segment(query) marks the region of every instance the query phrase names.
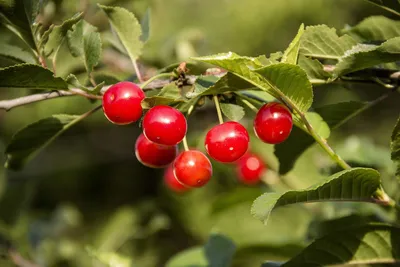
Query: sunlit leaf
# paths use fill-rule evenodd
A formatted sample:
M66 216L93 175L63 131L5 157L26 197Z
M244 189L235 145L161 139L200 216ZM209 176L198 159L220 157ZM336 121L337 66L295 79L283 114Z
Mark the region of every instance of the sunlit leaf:
M300 45L300 41L301 37L304 32L304 24L301 24L297 34L284 53L282 57L281 63L282 62L284 62L292 64L297 64L298 57Z
M228 103L220 103L221 110L224 115L230 120L234 121L238 121L242 119L244 117L245 113L244 108L241 106L236 104Z

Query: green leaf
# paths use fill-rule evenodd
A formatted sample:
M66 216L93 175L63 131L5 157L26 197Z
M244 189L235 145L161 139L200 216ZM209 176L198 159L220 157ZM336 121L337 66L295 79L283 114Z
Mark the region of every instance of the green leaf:
M400 37L396 37L388 40L379 46L360 44L347 51L343 57L341 57L338 63L335 68L334 72L334 76L338 77L348 73L360 70L380 64L398 61L400 60Z
M263 76L271 85L276 91L280 91L302 112L306 112L311 106L313 99L313 95L311 83L308 79L306 74L299 66L285 63L279 63L260 68L255 71Z
M57 51L64 41L67 35L68 31L70 31L75 24L79 22L82 18L83 17L83 13L78 13L73 16L73 17L69 19L64 21L61 25L57 25L49 28L43 35L42 39L42 43L40 45L44 46L43 50L46 56L50 56L52 53Z
M20 47L3 43L0 43L0 55L17 61L21 63L27 63L34 64L36 63L36 59L31 52L24 49Z
M383 16L372 16L365 19L354 27L351 27L344 30L342 32L351 36L361 42L366 41L384 41L388 39L400 36L400 21L393 20Z
M344 35L340 37L336 34L336 29L327 27L326 25L319 25L315 26L308 26L303 34L301 39L300 50L300 54L303 54L305 56L316 58L339 59L343 54L353 46L357 44L355 40L351 37L347 35Z
M189 98L200 96L220 94L227 92L231 92L241 90L249 89L255 87L249 83L235 75L231 73L228 73L218 79L216 76L201 76L196 79L194 86L194 90L186 95Z
M0 69L0 88L7 89L17 88L20 89L34 89L51 90L68 89L67 83L62 79L58 77L54 77L52 72L49 70L37 65L27 64L21 64L5 68Z
M304 56L305 55L300 55L298 60L298 64L307 74L307 76L311 83L315 83L316 84L321 83L325 83L331 76L331 74L325 71L324 71L322 63L316 59L309 58Z
M99 94L104 85L104 82L99 83L96 87L93 88L87 87L81 84L80 82L74 74L69 74L65 79L69 86L69 88L78 88L92 94Z
M299 54L300 42L301 36L303 35L304 31L304 24L301 24L297 34L284 53L282 57L281 63L282 62L284 62L292 64L297 64L298 54Z
M5 152L7 157L5 167L11 169L20 169L29 160L48 145L66 130L74 124L79 121L79 116L71 115L54 115L52 116L38 121L29 125L16 133L8 145Z
M234 254L236 250L235 244L230 240L224 236L219 234L212 234L207 242L204 247L195 247L184 251L176 255L166 263L166 267L230 267L232 260Z
M73 25L71 30L67 32L67 44L70 51L73 57L78 57L82 56L84 52L83 49L84 45L83 44L83 30L85 21L84 20L80 20L80 21Z
M228 103L220 103L221 110L224 115L230 120L234 121L238 121L242 119L244 117L245 113L244 108L241 106L236 104Z
M141 20L140 25L141 25L142 33L140 40L144 43L150 38L151 34L151 8L148 8L145 13Z
M367 1L380 7L384 9L397 15L400 15L400 2L397 0L367 0Z
M257 198L254 202L252 208L252 215L266 223L272 210L279 207L291 204L322 201L358 201L373 202L374 195L381 186L380 175L376 170L365 168L355 168L339 172L325 179L305 190L291 191L282 194L276 193L266 193Z
M392 133L391 138L391 159L396 163L397 167L396 175L400 178L400 116L395 126Z
M96 33L97 28L92 26L88 24L89 29L88 30L84 32L83 41L84 47L84 51L83 55L84 55L85 66L89 76L91 72L92 72L94 68L99 62L101 54L101 42L100 35L97 31Z
M175 82L171 82L163 87L159 92L157 95L157 96L161 96L173 99L178 99L182 98L180 89L176 84Z
M285 63L274 64L264 67L261 62L261 58L242 57L234 53L231 52L223 54L219 54L211 56L194 58L196 60L216 65L220 67L224 68L257 87L269 93L276 98L282 97L283 94L287 99L283 99L289 101L301 111L305 113L311 105L312 101L312 88L306 74L299 66Z
M119 7L111 7L98 4L98 5L106 14L111 24L115 30L118 36L128 53L128 54L132 61L134 61L141 55L141 51L143 44L140 38L142 34L141 26L135 16L130 12L126 9Z
M330 127L331 129L335 129L350 119L362 109L367 104L359 102L352 101L348 102L338 103L324 106L315 109L315 112L310 123L316 128L323 127L316 131L325 138L329 137L329 131L327 131L326 127ZM288 172L292 169L297 158L308 148L316 142L310 135L300 128L294 127L288 139L284 142L275 146L275 150L274 152L280 163L279 170L280 175ZM323 121L315 115L315 114L319 114Z
M158 94L154 96L149 96L145 98L142 102L142 107L145 109L149 109L157 105L173 105L185 102L185 99L182 98L180 90L177 85L173 82L171 82L162 88Z
M296 267L301 266L318 267L342 264L350 265L371 264L380 264L400 263L400 228L388 225L380 224L371 224L360 227L351 228L340 231L336 231L315 241L305 249L301 253L282 265L282 267Z

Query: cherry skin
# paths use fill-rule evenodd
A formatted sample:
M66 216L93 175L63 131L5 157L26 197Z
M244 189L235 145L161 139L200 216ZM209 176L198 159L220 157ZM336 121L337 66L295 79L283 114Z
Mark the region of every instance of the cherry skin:
M146 113L143 119L143 132L146 137L151 141L163 145L175 145L182 141L187 131L187 123L186 119L182 113L176 109L169 106L164 105L160 105L152 108Z
M166 146L157 144L149 140L142 133L137 139L135 145L135 154L138 160L144 165L148 167L155 168L160 168L164 167L173 162L178 153L178 146Z
M185 151L178 155L173 164L174 172L176 178L184 185L188 187L201 187L205 185L210 179L212 175L212 166L210 160L201 152L197 150L191 150Z
M286 140L289 136L291 132L293 124L292 120L292 116L290 112L287 107L280 103L275 102L271 102L261 107L256 116L254 122L254 129L255 133L259 139L266 143L273 144L278 144Z
M171 164L165 169L163 179L164 179L164 183L168 189L169 188L172 192L173 191L177 193L182 193L186 192L190 190L191 189L185 186L177 180L174 174L173 167L173 165Z
M250 140L249 135L245 127L239 123L233 121L229 121L213 127L207 134L205 140L205 147L209 156L218 161L226 163L235 161L245 154L248 149L249 142Z
M247 153L237 161L237 164L236 169L239 180L243 183L249 185L253 185L259 182L263 173L266 169L266 166L262 159L257 155L252 153Z
M103 96L103 110L106 117L109 121L113 123L122 125L132 123L140 119L142 115L142 109L141 102L145 97L143 90L137 85L131 82L123 81L125 82L120 82L113 85L107 90Z

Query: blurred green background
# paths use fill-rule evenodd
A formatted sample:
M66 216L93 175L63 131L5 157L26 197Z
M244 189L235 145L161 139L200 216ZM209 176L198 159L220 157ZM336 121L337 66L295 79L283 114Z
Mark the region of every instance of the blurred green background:
M291 188L304 188L321 178L333 164L318 147L311 147L297 162L294 170L284 177L279 177L268 171L264 178L266 184L251 188L240 185L237 181L233 166L213 163L215 173L211 182L203 188L179 196L169 192L162 184L163 171L144 167L136 160L133 149L136 138L140 133L139 125L115 126L108 122L102 113L98 113L68 131L31 161L19 172L6 171L0 164L0 229L5 237L12 239L21 254L44 266L104 266L91 257L97 253L112 252L132 260L132 266L164 266L173 255L188 248L204 244L211 232L220 232L232 239L239 249L235 256L234 266L259 266L262 261L286 259L303 247L316 235L313 222L353 214L383 218L392 216L380 207L367 204L324 204L292 207L276 210L269 224L265 226L250 215L250 205L255 198L266 190L282 191ZM109 25L104 14L97 8L96 3L121 6L133 11L140 20L151 6L151 35L140 62L144 70L161 68L173 63L187 60L191 56L233 51L239 54L253 56L284 50L296 33L301 23L307 25L324 24L341 29L348 25L353 25L370 15L392 16L363 0L284 0L276 1L254 0L159 0L149 1L143 0L95 1L56 0L48 2L42 14L44 22L59 24L78 11L86 10L85 19L102 31L103 49L102 62L95 73L111 75L120 79L132 79L133 71L129 59L112 48ZM346 159L380 169L389 195L399 198L393 175L394 168L390 160L389 145L390 134L399 113L400 96L395 95L346 124L332 135L332 144ZM1 152L17 130L39 119L58 113L81 114L96 104L79 97L56 99L17 108L8 112L0 111L0 146ZM315 106L347 100L373 100L385 91L375 86L357 86L347 87L332 85L315 87ZM218 121L212 106L206 105L190 118L188 138L191 146L202 148L205 132ZM71 72L80 73L83 64L72 59L63 49L57 63L59 76L66 75ZM259 142L252 135L252 150L260 154L271 167L276 169L278 163L273 154L273 147ZM33 93L26 90L0 91L0 99L6 99ZM4 28L0 28L0 36L10 44L19 42ZM251 130L251 120L254 114L249 111L243 121ZM0 57L0 65L4 67L16 63Z

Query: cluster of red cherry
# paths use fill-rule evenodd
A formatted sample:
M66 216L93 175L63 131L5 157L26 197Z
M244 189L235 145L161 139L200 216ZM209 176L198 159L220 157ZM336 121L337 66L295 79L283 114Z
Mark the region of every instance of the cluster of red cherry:
M212 175L212 164L206 155L200 151L188 149L178 154L178 144L185 138L187 130L187 122L185 116L178 110L172 107L164 105L159 105L152 108L144 115L142 123L143 132L136 141L135 152L137 159L143 164L149 167L158 168L169 166L165 171L164 180L168 187L177 192L181 192L205 185L210 179ZM245 127L238 122L228 121L213 127L207 134L205 140L205 148L209 156L217 161L225 163L236 162L238 174L241 181L247 184L257 183L266 167L262 160L257 155L247 152L250 140L249 135ZM136 122L141 118L143 112L141 103L145 96L143 90L136 84L129 82L120 82L110 87L103 96L103 110L105 115L112 123L121 125ZM272 102L261 107L254 120L254 130L258 138L269 144L278 144L287 139L292 129L292 116L289 110L283 104Z

